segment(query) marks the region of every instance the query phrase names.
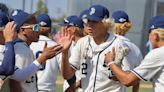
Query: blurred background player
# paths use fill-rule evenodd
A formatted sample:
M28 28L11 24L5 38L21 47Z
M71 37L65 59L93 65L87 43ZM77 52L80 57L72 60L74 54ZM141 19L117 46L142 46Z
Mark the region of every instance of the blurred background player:
M151 42L153 49L153 50L148 53L145 57L141 64L129 72L121 70L115 63L114 57L115 59L115 53L116 55L114 48L112 52L113 53L108 52L105 57L105 63L108 63L108 67L110 67L114 73L121 83L127 86L135 85L137 83L141 80L146 81L151 81L153 84L153 91L156 92L163 92L164 88L164 67L164 60L163 56L164 52L164 16L154 16L150 22L149 27L149 39Z
M134 69L136 67L140 64L143 59L143 57L141 53L139 48L127 38L125 36L130 29L132 25L130 19L129 21L129 17L126 12L125 12L121 10L117 10L119 11L114 11L112 15L112 19L113 18L115 23L114 28L114 33L117 34L118 37L125 41L125 42L128 46L130 49L130 51L127 57L129 57L130 61L129 59L130 62L128 63L130 64L130 70ZM131 92L138 92L139 90L139 83L137 83L134 87L133 85L133 91ZM125 69L125 70L129 70L129 69Z
M39 38L39 25L36 24L36 20L34 14L29 14L25 12L21 11L22 12L17 13L13 18L14 21L17 25L16 29L18 33L18 40L17 38L16 43L14 46L16 57L16 65L17 69L14 73L14 75L12 75L12 79L16 80L20 82L20 86L18 82L12 81L10 87L11 87L10 91L17 92L38 92L37 87L36 76L36 72L42 63L58 54L61 50L62 47L59 45L54 46L50 47L47 47L46 44L42 55L40 56L35 60L32 50L29 47L29 45L33 42L37 42ZM31 68L26 69L26 71L18 73L16 73L22 70L20 69L23 69L31 65ZM23 73L25 74L22 74Z
M56 85L57 75L59 71L59 56L55 56L57 57L54 57L50 59L49 59L45 62L37 73L38 81L37 80L38 86L38 92L56 92ZM48 47L56 45L58 43L56 43L51 39L47 37L50 35L50 34L52 30L51 27L51 20L49 16L47 14L43 13L39 15L36 18L37 24L41 25L40 26L40 30L39 33L40 33L39 40L38 42L35 42L30 45L30 47L33 51L36 58L42 54L43 52L45 43L47 43L47 45Z
M74 48L78 40L84 36L84 33L83 28L84 28L82 19L74 15L71 16L68 16L68 17L64 19L64 23L60 24L61 25L63 29L65 29L70 32L73 37L73 40L71 46L69 50L69 56L71 56L72 52L73 54ZM64 82L63 88L63 92L74 92L76 89L80 87L80 78L81 80L80 76L81 78L80 73L82 71L76 71L75 75L71 78L68 80Z
M73 52L69 59L69 47L71 46L72 38L72 37L69 31L65 29L62 32L60 36L60 44L65 43L61 46L63 46L62 56L61 69L62 74L65 79L69 79L74 75L76 70L81 70L81 85L84 92L99 92L97 91L106 92L121 92L123 87L123 85L117 81L110 79L109 80L109 76L111 78L113 77L113 75L108 67L104 67L104 62L105 54L109 51L111 51L113 47L116 47L118 52L120 47L125 48L123 47L127 47L125 43L114 35L107 31L112 31L112 22L109 17L109 12L107 8L103 6L99 5L94 5L89 8L89 11L86 18L87 19L86 23L87 29L89 35L86 36L80 39L79 39L74 48ZM126 58L122 59L126 62Z
M57 28L52 28L50 33L48 37L49 38L53 40L54 42L55 40L54 39L56 38L54 38L57 33L58 33L56 29Z

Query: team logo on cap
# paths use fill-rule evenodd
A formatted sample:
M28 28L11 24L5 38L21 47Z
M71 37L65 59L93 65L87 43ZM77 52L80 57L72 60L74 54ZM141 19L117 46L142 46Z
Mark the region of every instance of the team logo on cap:
M82 17L82 18L86 18L87 16L85 13Z
M46 26L48 24L46 22L42 21L39 23L41 26Z
M151 29L154 29L156 27L153 25L152 24Z
M70 25L71 26L75 26L75 24L70 22L70 21L65 18L64 17L64 22Z
M18 12L19 11L15 10L14 11L12 14L12 16L14 16L18 14Z
M122 23L126 21L126 19L122 18L120 18L119 21L120 22Z
M64 22L68 23L69 21L65 18L64 17Z
M73 23L69 23L70 26L75 26L75 24Z
M95 8L91 8L91 10L89 14L92 15L96 12L96 9Z

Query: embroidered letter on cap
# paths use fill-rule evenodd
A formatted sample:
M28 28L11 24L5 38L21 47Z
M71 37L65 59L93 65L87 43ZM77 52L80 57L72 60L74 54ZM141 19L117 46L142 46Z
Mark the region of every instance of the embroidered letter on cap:
M95 8L91 8L91 10L89 14L92 15L95 13L96 9Z

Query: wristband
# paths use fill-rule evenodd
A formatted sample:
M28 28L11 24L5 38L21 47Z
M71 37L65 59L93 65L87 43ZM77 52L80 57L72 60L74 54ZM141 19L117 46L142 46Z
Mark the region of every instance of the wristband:
M33 62L39 69L42 67L40 63L36 60Z
M76 78L75 74L72 78L67 80L68 84L71 85L75 83L76 82Z
M116 62L112 61L108 63L107 66L110 66L112 64L116 64L114 63Z

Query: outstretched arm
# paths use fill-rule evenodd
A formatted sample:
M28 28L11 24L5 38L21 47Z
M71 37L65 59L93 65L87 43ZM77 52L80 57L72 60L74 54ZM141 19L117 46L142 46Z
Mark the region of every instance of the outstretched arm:
M59 43L60 44L61 44L63 48L62 52L61 61L62 61L61 64L61 72L64 78L64 79L68 80L68 79L72 78L75 72L75 70L70 66L68 53L70 46L71 45L73 36L71 34L68 30L65 29L67 28L63 28L61 32L59 38L60 36Z
M13 79L19 81L24 81L28 78L35 74L39 69L42 63L46 62L46 60L51 58L55 56L61 52L62 47L60 45L56 45L51 47L47 47L47 44L45 44L44 50L41 56L38 57L37 60L36 60L31 64L25 67L21 68L17 68L13 75L12 74L11 79Z

